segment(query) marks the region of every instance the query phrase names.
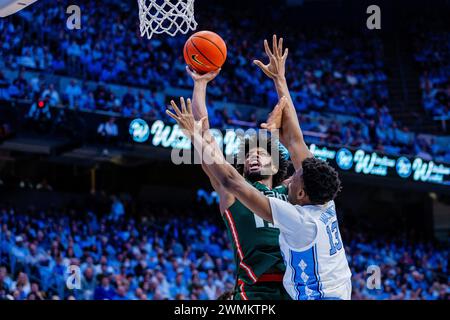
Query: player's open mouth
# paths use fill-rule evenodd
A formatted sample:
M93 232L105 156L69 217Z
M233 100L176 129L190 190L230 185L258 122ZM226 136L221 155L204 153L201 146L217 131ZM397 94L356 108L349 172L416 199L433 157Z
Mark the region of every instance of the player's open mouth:
M258 160L254 160L249 163L249 170L252 171L256 171L261 169L261 164Z

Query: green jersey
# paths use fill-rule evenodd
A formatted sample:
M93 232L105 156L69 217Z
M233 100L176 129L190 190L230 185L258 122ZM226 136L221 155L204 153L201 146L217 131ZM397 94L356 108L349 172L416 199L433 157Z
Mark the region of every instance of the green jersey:
M237 200L224 212L223 217L228 230L229 235L233 241L233 247L235 255L236 269L238 280L247 284L252 284L256 283L259 277L266 273L284 273L285 267L279 245L279 230L270 223L257 216L240 202ZM287 201L287 186L281 186L271 189L258 182L252 183L252 185L267 197L275 197Z

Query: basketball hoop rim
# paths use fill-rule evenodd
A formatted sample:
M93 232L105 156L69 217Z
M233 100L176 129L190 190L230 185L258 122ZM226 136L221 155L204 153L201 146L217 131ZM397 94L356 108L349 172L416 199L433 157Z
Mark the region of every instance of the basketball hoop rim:
M140 34L144 37L151 39L154 34L161 34L165 33L171 36L181 33L182 34L187 34L188 32L197 28L197 23L194 16L195 12L194 10L195 0L137 0L139 8Z

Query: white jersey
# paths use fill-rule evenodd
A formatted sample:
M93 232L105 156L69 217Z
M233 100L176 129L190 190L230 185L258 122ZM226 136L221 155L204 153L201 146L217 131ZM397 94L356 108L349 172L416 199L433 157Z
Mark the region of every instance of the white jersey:
M334 201L331 201L324 205L313 205L299 206L274 198L269 198L274 224L280 231L279 241L282 254L286 267L283 283L286 290L294 300L327 299L340 299L349 300L351 296L351 272L349 268L338 226Z

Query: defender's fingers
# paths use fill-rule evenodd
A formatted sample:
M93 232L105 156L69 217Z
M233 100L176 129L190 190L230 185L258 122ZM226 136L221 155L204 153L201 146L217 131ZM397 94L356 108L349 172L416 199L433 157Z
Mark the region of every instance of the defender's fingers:
M273 112L273 113L275 117L278 116L281 111L282 113L282 108L280 104L278 104L274 107Z
M274 33L273 38L273 52L276 56L278 53L277 37Z
M277 128L276 127L274 124L269 124L263 123L262 125L261 123L261 128L269 131L272 131Z
M190 131L186 129L183 128L181 129L183 134L186 138L192 139L192 137Z
M184 115L186 112L186 106L185 101L183 97L180 97L180 100L181 110Z
M286 102L283 102L279 104L278 107L277 111L282 112L283 112L284 108L288 105L287 104Z
M280 38L279 40L278 49L278 53L279 57L282 57L283 53L283 38Z
M266 125L263 129L267 130L271 132L272 132L272 131L277 129L275 125L273 124L268 124L270 125Z
M266 68L265 64L263 63L259 60L255 60L252 62L258 66L258 67L262 69Z
M260 61L258 60L254 60L253 62L262 70L265 72L268 71L267 65L266 65Z
M171 100L171 105L176 114L179 116L181 115L181 112L178 107L174 101L175 100Z
M166 114L170 117L172 118L179 123L179 118L174 114L170 111L168 110L166 110Z
M284 59L286 59L288 55L288 48L286 48L282 57Z
M269 77L273 77L274 75L268 70L267 66L262 63L262 62L258 60L254 60L254 64L255 64Z
M274 108L274 112L278 111L280 108L282 104L281 102L278 102L276 106Z
M200 123L203 129L204 126L205 127L208 120L208 118L209 117L205 116L204 117L200 119Z
M267 40L264 40L264 44L265 50L266 53L269 58L273 56L273 54L269 47L268 42Z

